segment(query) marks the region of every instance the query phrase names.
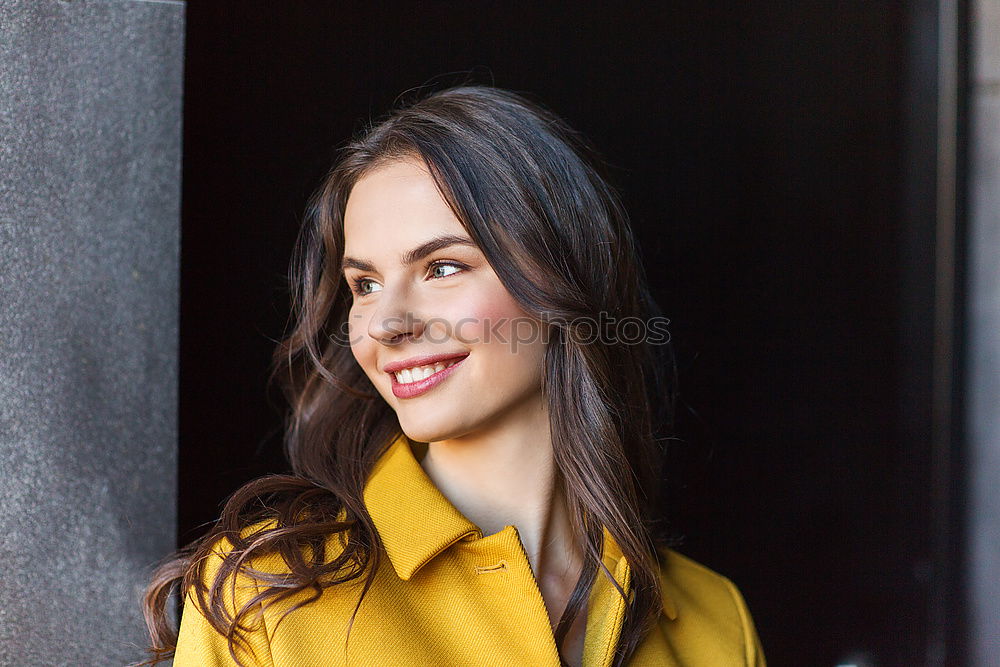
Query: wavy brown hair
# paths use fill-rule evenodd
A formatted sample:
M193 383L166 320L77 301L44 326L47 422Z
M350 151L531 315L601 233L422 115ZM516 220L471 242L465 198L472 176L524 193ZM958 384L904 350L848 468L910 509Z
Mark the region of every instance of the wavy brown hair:
M326 587L365 576L360 605L377 569L383 545L363 502L362 489L375 462L401 430L393 410L377 392L342 340L352 297L340 273L344 244L343 215L352 186L371 169L402 157L420 157L429 168L443 196L515 300L526 312L554 325L545 354L542 390L549 406L552 445L559 478L584 555L584 568L554 633L559 650L574 619L584 608L596 576L607 576L621 590L601 560L603 527L615 538L632 569L633 588L613 665L624 665L662 612L658 548L671 542L659 513L664 447L673 430L676 368L669 344L584 338L578 322L593 322L599 313L646 322L660 313L648 291L628 218L596 152L558 116L520 94L486 86L461 86L434 92L397 108L344 146L336 164L311 198L291 266L293 328L275 350L270 380L279 382L288 401L284 444L293 474L268 476L248 483L231 496L213 530L159 566L145 596L144 610L152 641L150 665L172 656L178 635L167 608L173 594L193 594L211 625L228 639L234 660L256 608L301 595L292 611L318 598ZM227 609L226 582L236 574L255 577L261 592L236 610ZM258 557L281 555L286 572L269 574L251 566ZM225 537L232 545L211 577L206 570L215 544ZM342 531L346 546L330 560L324 550L325 539Z

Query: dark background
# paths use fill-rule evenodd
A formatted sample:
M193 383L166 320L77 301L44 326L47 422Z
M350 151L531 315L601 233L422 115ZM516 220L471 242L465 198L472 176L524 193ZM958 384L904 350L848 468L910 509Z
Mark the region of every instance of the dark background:
M935 3L772 1L756 3L661 3L657 11L605 6L471 3L188 2L187 10L182 259L180 463L180 544L194 538L217 516L220 502L246 479L285 468L280 453L280 397L265 386L270 355L287 319L286 270L306 199L332 162L336 148L407 90L473 81L531 93L589 137L607 159L636 227L655 294L668 317L680 369L680 445L673 460L685 485L675 493L675 522L686 541L679 549L734 580L746 596L771 665L833 665L852 660L874 665L934 664L934 642L947 641L947 664L961 664L962 608L941 590L952 590L954 535L934 528L951 487L936 474L931 439L934 230Z

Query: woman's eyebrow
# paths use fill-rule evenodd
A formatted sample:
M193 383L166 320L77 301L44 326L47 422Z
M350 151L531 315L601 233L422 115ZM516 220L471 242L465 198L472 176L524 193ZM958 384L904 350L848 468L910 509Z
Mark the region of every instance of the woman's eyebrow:
M461 245L473 247L477 247L474 241L464 236L448 234L435 237L404 253L401 257L401 264L406 265L412 264L437 251L455 245ZM345 256L342 262L342 272L349 268L353 268L364 271L375 271L374 265L366 260Z
M425 242L403 254L401 259L404 265L412 264L437 251L455 245L461 245L473 247L477 247L474 241L465 236L448 234L436 237Z

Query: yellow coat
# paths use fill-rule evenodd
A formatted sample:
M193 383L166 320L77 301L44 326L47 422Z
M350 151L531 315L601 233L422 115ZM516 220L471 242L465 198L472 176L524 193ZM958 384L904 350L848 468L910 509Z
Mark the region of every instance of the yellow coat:
M345 654L346 626L359 596L364 577L326 589L318 600L292 612L278 626L277 621L285 607L279 604L269 608L250 634L251 651L240 654L245 664L284 667L448 665L558 667L559 661L550 620L515 526L509 526L487 537L451 504L424 473L406 436L400 436L378 461L364 489L364 500L386 549L376 576L358 611ZM752 618L739 591L729 580L670 549L663 549L661 577L665 612L634 655L631 666L766 666ZM588 602L583 667L608 667L619 638L625 603L603 572L598 573ZM213 631L190 596L183 610L174 667L234 666L225 638ZM630 567L608 532L604 531L604 563L627 592L630 585ZM251 580L237 586L238 605L258 592ZM283 561L278 558L260 568L279 572Z

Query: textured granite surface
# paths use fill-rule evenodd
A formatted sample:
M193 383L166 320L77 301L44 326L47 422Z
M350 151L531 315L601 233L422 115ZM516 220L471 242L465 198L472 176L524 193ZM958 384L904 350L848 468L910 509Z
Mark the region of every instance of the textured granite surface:
M995 0L976 0L972 3L971 98L969 230L970 239L969 266L968 412L970 513L971 653L973 665L1000 665L1000 470L1000 3Z
M184 5L177 2L122 0L3 0L0 4L0 665L121 665L138 657L146 639L137 600L151 565L173 547L175 524L179 217Z

